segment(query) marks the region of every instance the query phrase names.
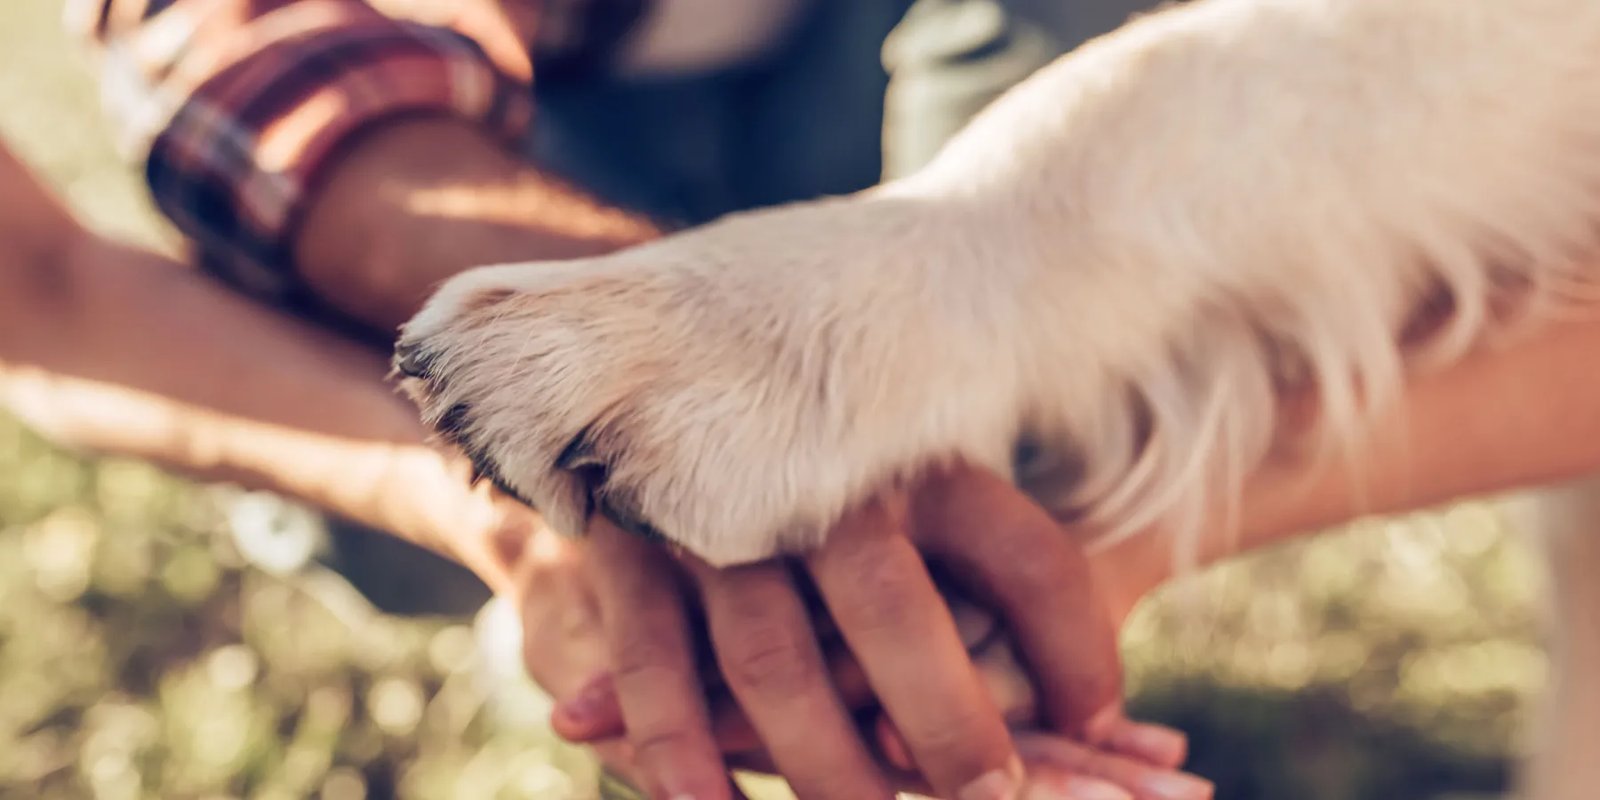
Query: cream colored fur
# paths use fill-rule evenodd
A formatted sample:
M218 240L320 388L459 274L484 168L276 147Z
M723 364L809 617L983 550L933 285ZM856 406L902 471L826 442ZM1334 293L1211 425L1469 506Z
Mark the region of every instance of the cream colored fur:
M459 405L461 434L507 483L568 531L582 528L590 495L719 565L815 546L849 505L938 461L960 458L1009 473L1019 441L1039 445L1015 477L1057 513L1090 512L1122 533L1162 516L1188 531L1210 517L1273 439L1275 396L1285 384L1315 385L1324 403L1328 443L1354 439L1364 415L1397 394L1409 354L1447 362L1478 342L1513 300L1522 307L1582 281L1600 249L1600 4L1592 0L1206 0L1150 16L1057 62L997 101L918 175L860 195L749 213L603 259L481 268L452 280L406 328L406 342L428 352L432 380L412 385L432 417ZM1398 346L1404 328L1447 297L1450 321L1415 348ZM581 434L586 462L606 465L603 484L589 486L555 462Z
M1182 532L1226 516L1241 477L1264 456L1277 434L1276 399L1290 385L1320 393L1324 453L1357 438L1365 417L1396 397L1408 368L1453 361L1511 319L1594 281L1600 260L1600 0L1203 0L1152 15L1053 64L999 100L917 175L859 195L750 213L602 259L482 268L450 281L405 331L414 395L500 479L570 532L580 530L594 500L617 517L639 520L713 563L731 564L815 546L849 506L936 463L957 458L1006 472L1059 515L1091 514L1120 536L1159 518ZM1444 321L1408 338L1420 316Z

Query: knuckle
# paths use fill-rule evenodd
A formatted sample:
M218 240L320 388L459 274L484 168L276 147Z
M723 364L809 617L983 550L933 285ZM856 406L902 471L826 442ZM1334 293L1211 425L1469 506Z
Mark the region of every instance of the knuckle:
M852 565L845 579L850 583L854 608L853 615L861 624L877 629L890 629L902 627L913 614L913 606L920 590L931 591L931 582L925 573L911 567L918 566L904 559L863 559Z
M1049 608L1061 594L1062 590L1071 584L1071 573L1067 571L1061 560L1050 553L1049 548L1038 548L1012 543L1000 555L1005 573L999 577L1016 604L1024 608Z
M919 755L919 762L944 764L949 774L962 776L966 779L977 778L1006 760L994 756L997 747L989 746L992 738L1004 733L997 715L982 713L976 710L966 710L952 715L934 724L928 724L913 730L903 730L908 746Z
M646 632L638 633L623 637L614 643L611 649L615 674L621 679L625 677L650 677L677 672L686 660L684 656L685 650L668 636Z
M641 759L648 759L658 755L679 754L699 750L699 744L694 733L688 727L672 725L664 725L645 728L630 727L628 739Z
M1061 546L1073 546L1065 541L1066 534L1049 522L1040 520L1034 513L1013 511L999 514L990 529L990 534L981 541L973 540L970 546L981 546L987 550L989 562L1002 565L1017 580L1033 584L1057 582L1062 568Z
M726 679L734 689L762 695L791 694L818 685L821 676L818 658L797 632L781 626L774 625L744 632L726 649L722 664Z

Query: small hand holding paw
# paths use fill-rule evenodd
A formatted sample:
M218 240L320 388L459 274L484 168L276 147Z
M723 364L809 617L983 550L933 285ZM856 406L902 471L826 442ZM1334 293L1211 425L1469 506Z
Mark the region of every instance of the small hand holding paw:
M677 563L652 544L599 521L591 532L593 580L612 658L611 671L558 707L554 723L567 737L588 742L626 735L653 797L728 798L726 769L733 765L777 771L805 798L888 798L897 790L920 790L959 800L1024 796L1158 800L1206 800L1210 784L1176 771L1185 754L1181 733L1128 721L1120 712L1120 676L1110 615L1082 555L1057 525L1005 482L978 470L958 469L932 476L910 493L888 496L850 514L822 548L792 563L766 562L718 570L688 556ZM1005 629L975 603L956 600L954 616L934 578L1000 613ZM708 637L716 675L707 679L699 669L702 635ZM986 547L966 549L964 528L984 526ZM698 602L684 601L685 581Z

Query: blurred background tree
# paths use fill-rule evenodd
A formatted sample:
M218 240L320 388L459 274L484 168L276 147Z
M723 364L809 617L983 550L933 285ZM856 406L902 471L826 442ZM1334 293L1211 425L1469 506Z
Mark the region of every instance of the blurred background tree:
M228 531L237 524L307 525L289 509L229 490L194 486L137 463L85 458L54 448L0 417L0 797L35 798L585 798L597 793L592 765L541 728L545 699L515 674L515 625L494 607L474 619L400 619L379 614L337 577L316 565L270 574L246 565ZM1503 793L1528 704L1544 680L1544 659L1537 629L1540 567L1493 503L1471 503L1398 521L1376 522L1230 564L1172 587L1137 613L1124 636L1137 709L1191 732L1195 770L1215 780L1227 800L1462 800ZM82 55L62 32L56 0L11 0L0 7L0 133L44 173L94 228L157 247L173 242L148 203L138 177L111 152Z

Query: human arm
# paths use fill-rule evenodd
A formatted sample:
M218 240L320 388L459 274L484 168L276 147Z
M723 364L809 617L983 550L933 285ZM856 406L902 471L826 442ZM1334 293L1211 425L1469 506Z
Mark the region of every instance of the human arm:
M1238 531L1209 530L1201 561L1212 562L1366 515L1405 512L1464 497L1540 485L1590 473L1600 467L1600 375L1590 367L1600 347L1600 320L1582 316L1546 326L1506 345L1483 351L1442 372L1417 377L1409 384L1401 405L1380 417L1349 470L1340 461L1320 466L1286 455L1272 460L1247 482ZM1152 530L1090 555L1089 570L1111 624L1118 626L1140 600L1175 574L1170 539ZM975 655L1000 706L1010 714L1028 715L1038 709L1037 684L1009 655L1010 645L1001 642ZM1059 740L1028 739L1023 745L1023 755L1077 769L1085 767L1083 751ZM1016 498L999 493L973 506L975 517L998 517L1024 510ZM961 477L963 486L982 486L985 476ZM909 768L913 762L900 746L896 763ZM1088 774L1105 774L1103 761L1089 765ZM1062 532L1078 537L1089 532L1067 526ZM1068 619L1095 613L1086 604ZM616 725L622 724L619 710L607 711ZM1287 416L1307 420L1307 408Z
M403 120L373 133L331 169L324 188L313 200L293 246L300 274L319 298L387 334L412 315L440 282L473 266L514 261L578 258L616 250L652 238L658 231L647 219L601 203L508 152L483 131L454 119Z
M486 547L497 527L527 528L531 521L516 521L486 493L469 491L460 459L430 447L408 404L387 387L381 354L268 310L159 255L114 243L89 234L14 158L0 150L0 238L8 245L0 263L0 399L34 427L73 446L146 458L198 477L232 480L294 496L466 561L492 582L499 567Z
M147 459L201 478L233 480L283 493L402 536L466 563L523 609L528 641L555 645L529 651L529 670L552 692L567 693L608 654L599 641L600 621L584 617L588 585L574 565L587 557L587 548L556 539L529 510L483 489L470 490L464 463L429 446L411 408L385 381L383 359L373 351L267 309L164 257L101 239L84 230L17 162L0 153L0 200L7 212L0 224L0 241L24 243L0 274L0 399L36 427L66 444ZM909 607L942 614L942 604L932 594ZM803 737L787 750L792 754L820 743ZM740 752L758 753L760 743L747 736Z
M507 156L484 130L454 119L394 121L364 133L325 170L320 188L304 197L303 214L292 228L294 277L309 293L381 330L404 316L434 281L458 268L485 261L562 257L618 246L648 234L647 225L609 225L614 216L593 204L560 205L567 197L556 185ZM552 233L554 212L573 207L604 222L599 237L575 224ZM455 190L455 198L470 205L466 211L440 191L441 184ZM410 134L425 127L457 138ZM525 174L530 180L505 180L503 176ZM157 181L158 195L170 181ZM529 202L508 201L510 197L529 197ZM603 229L625 227L620 235ZM567 241L583 247L561 249ZM163 164L183 161L168 157Z
M520 505L494 503L484 491L469 491L464 467L424 444L408 405L385 387L378 360L365 350L264 310L157 256L102 242L80 242L64 248L69 257L18 268L10 263L0 276L6 307L0 327L0 398L40 429L74 445L153 460L188 474L270 488L404 536L469 564L524 610L528 641L559 645L529 653L529 669L553 692L571 692L607 653L594 645L600 621L583 616L587 586L572 567L587 551L537 526L537 518ZM29 281L54 283L54 295L26 288ZM937 612L937 602L917 606Z
M563 257L638 241L650 226L588 198L514 157L506 146L524 135L531 117L527 45L537 34L548 51L564 44L538 25L537 4L524 2L305 0L180 0L157 4L134 0L79 0L72 5L75 27L94 43L111 118L128 155L140 162L158 206L195 245L198 261L239 288L273 302L340 311L385 334L409 314L434 283L456 270L495 260Z
M411 407L387 382L385 355L256 304L167 257L96 237L81 226L0 142L0 406L64 446L145 459L186 475L268 489L419 544L467 566L523 614L528 671L548 692L569 693L606 662L597 622L584 616L589 589L582 576L583 547L544 526L536 512L484 486L472 487L460 455L431 446ZM613 769L628 775L628 754L604 743L595 748Z
M479 262L577 256L614 248L651 235L649 226L583 199L506 154L496 139L461 119L392 120L365 133L324 168L318 189L300 198L304 215L297 226L275 229L292 241L293 276L309 294L381 330L408 316L436 280ZM933 620L944 610L931 589L910 606ZM182 224L183 195L175 191L166 206ZM912 739L918 743L939 731L918 731ZM152 165L183 162L181 158L152 159ZM169 181L153 181L159 198ZM175 148L187 140L181 135L170 135ZM188 183L204 185L205 175ZM997 718L989 733L1001 730Z
M1363 516L1405 513L1461 498L1523 489L1577 478L1600 470L1600 373L1591 367L1600 349L1600 319L1588 308L1471 356L1445 370L1413 378L1400 402L1377 418L1348 465L1336 459L1318 466L1286 452L1268 461L1246 482L1237 531L1215 527L1206 532L1200 562L1207 563L1278 543ZM1146 534L1129 539L1093 556L1100 577L1110 585L1119 620L1139 598L1174 575L1169 538ZM1299 405L1285 416L1306 421L1315 410Z

